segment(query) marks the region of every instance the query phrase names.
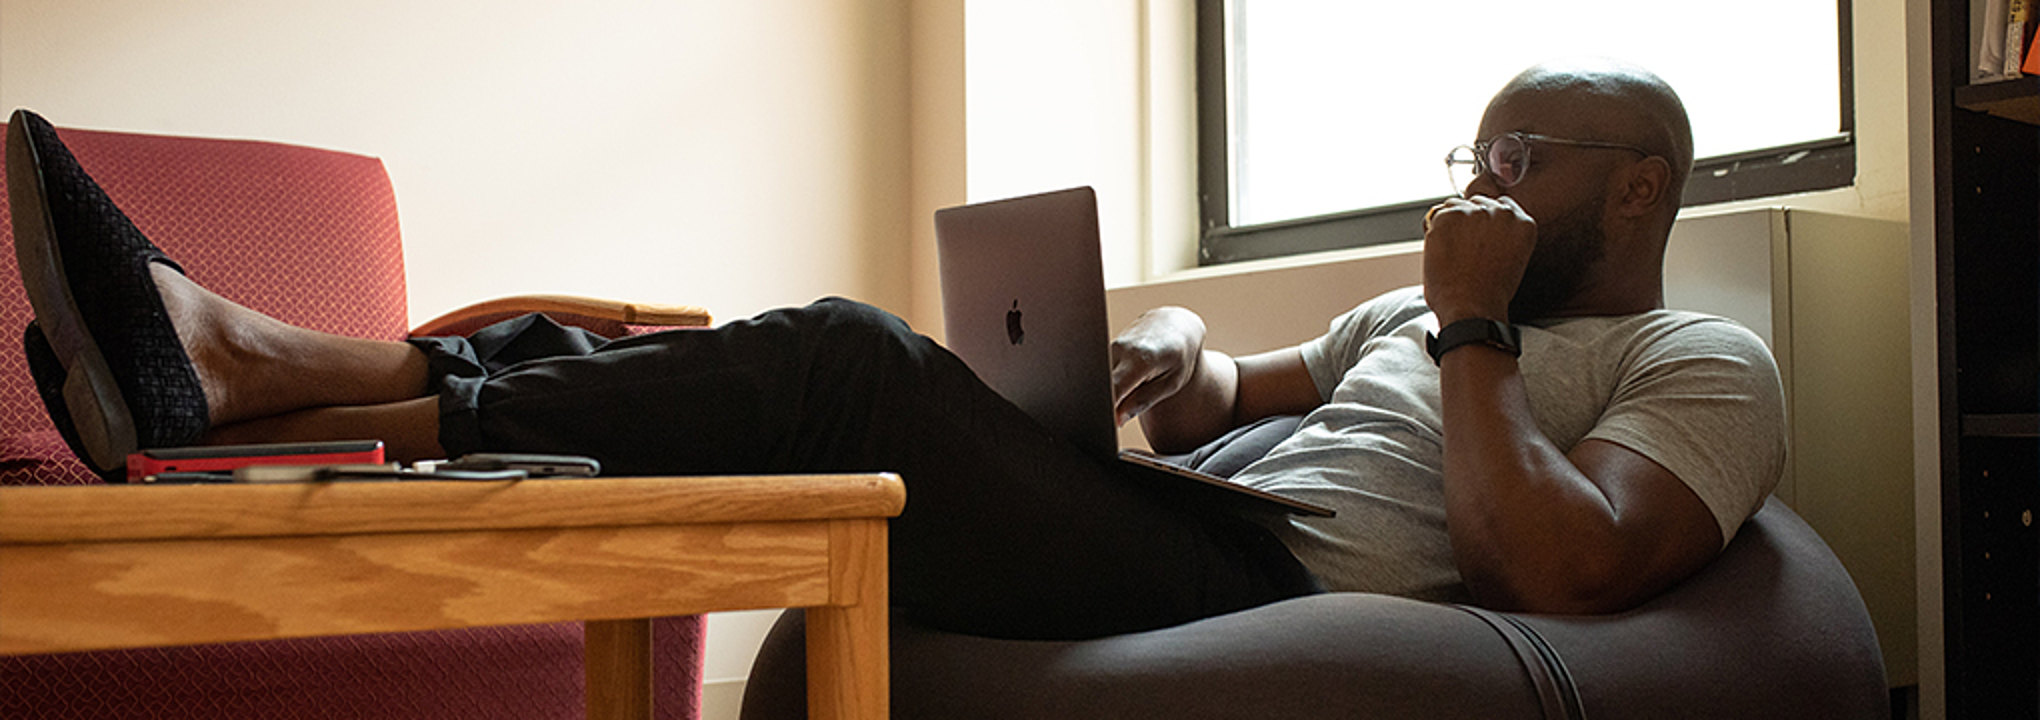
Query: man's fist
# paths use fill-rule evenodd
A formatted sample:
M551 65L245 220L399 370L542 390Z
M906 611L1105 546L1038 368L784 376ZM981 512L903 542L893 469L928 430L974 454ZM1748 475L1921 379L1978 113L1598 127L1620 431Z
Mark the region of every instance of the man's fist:
M1476 196L1469 198L1450 198L1434 207L1426 217L1424 261L1424 296L1441 326L1460 319L1479 317L1507 322L1509 306L1537 243L1537 223L1512 198Z

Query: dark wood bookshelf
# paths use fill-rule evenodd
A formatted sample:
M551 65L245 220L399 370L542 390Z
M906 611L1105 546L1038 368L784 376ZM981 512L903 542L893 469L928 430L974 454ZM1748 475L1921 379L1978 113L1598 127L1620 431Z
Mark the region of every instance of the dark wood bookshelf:
M1940 499L1945 717L2040 720L2040 537L2031 521L2040 504L2040 333L2040 77L1971 84L1967 76L1974 65L1969 33L1973 0L1932 0L1934 226L1940 413Z
M2040 76L2029 76L2022 78L1962 86L1955 90L1954 105L1963 109L1986 113L2040 127Z
M1969 84L1971 0L1932 0L1934 230L1939 382L1940 491L1945 717L2040 720L2040 539L2031 520L2040 498L2040 350L2040 77Z
M1971 414L1962 416L1962 434L1967 437L2040 438L2040 414Z

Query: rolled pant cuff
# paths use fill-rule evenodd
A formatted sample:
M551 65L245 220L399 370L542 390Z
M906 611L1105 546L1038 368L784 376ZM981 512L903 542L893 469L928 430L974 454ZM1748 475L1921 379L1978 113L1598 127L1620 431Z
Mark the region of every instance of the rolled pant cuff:
M480 450L483 446L477 411L486 371L475 358L474 348L463 337L417 337L407 340L426 355L428 363L428 393L438 394L439 420L438 441L449 458Z

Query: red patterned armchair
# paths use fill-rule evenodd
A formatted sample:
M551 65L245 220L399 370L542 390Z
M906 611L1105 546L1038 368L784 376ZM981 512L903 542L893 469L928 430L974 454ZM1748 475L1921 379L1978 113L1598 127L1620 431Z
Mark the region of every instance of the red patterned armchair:
M0 717L25 720L47 718L579 718L585 706L580 623L538 625L134 650L0 657ZM274 143L65 130L61 138L86 169L145 233L219 294L292 323L329 332L397 340L408 333L402 250L394 194L381 162L375 158ZM68 451L48 419L27 372L19 336L32 317L14 262L0 263L0 327L15 335L0 346L0 486L99 483ZM706 325L708 316L697 309L586 303L566 297L480 304L418 328L424 334L464 332L525 309L548 311L560 320L616 336L634 325ZM656 706L662 719L698 716L703 625L697 616L655 622ZM14 243L6 193L0 189L0 235Z

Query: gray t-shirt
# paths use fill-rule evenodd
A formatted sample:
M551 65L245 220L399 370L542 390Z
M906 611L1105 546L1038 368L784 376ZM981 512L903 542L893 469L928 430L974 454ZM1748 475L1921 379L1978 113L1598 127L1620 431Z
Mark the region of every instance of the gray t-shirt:
M1386 293L1335 319L1328 334L1301 346L1303 359L1326 403L1308 414L1297 432L1235 477L1240 483L1336 508L1337 518L1294 517L1273 527L1277 535L1331 590L1377 592L1446 602L1470 599L1454 564L1446 530L1442 485L1442 419L1438 369L1425 350L1425 335L1438 329L1418 286ZM1692 488L1714 514L1725 542L1755 512L1783 474L1787 449L1783 393L1775 361L1757 336L1729 319L1688 312L1659 310L1630 316L1577 318L1522 326L1522 374L1538 427L1562 450L1591 437L1619 444L1662 465Z

